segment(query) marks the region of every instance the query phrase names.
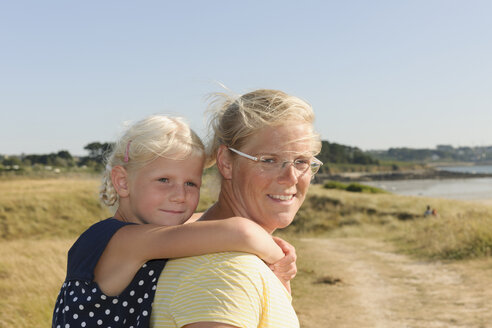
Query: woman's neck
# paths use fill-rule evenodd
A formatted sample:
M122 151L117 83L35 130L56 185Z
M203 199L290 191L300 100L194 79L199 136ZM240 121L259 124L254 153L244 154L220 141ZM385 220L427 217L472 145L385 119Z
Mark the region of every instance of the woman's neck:
M245 212L241 210L240 206L236 206L237 203L232 195L234 194L229 190L227 183L222 183L221 190L219 194L218 201L207 210L202 216L199 220L219 220L226 219L232 217L243 217L248 218Z

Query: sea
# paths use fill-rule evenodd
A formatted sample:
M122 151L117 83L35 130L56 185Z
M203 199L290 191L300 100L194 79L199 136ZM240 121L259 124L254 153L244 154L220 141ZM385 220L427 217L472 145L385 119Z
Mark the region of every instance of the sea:
M396 194L450 199L465 200L492 201L492 177L453 179L430 179L408 180L382 181L376 181L364 182L362 183L380 188ZM473 173L488 173L492 174L492 165L483 165L481 166L453 166L439 167L438 169L447 171Z

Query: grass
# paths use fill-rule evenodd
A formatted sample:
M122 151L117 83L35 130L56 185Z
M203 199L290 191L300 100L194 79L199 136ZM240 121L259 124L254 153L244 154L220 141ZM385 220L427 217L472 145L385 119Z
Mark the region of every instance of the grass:
M75 239L57 239L48 240L28 240L22 239L10 241L0 241L0 327L50 327L54 303L66 273L66 252Z
M298 213L292 225L285 229L285 233L324 236L370 236L391 241L403 252L412 254L418 257L432 259L458 260L492 255L492 206L471 202L463 202L452 200L382 194L353 193L334 189L327 190L319 186L313 186L308 197ZM428 203L438 210L438 217L424 217L424 212Z
M56 179L50 178L48 179L22 179L0 180L0 240L13 240L21 238L50 238L54 236L61 237L73 237L93 223L110 215L109 210L98 202L98 178L62 178Z
M97 201L99 178L92 176L36 179L16 178L0 179L0 327L46 327L50 325L53 305L65 275L67 251L77 236L91 224L111 215L109 210ZM422 258L458 260L492 255L492 207L483 204L393 195L382 193L352 192L336 189L327 189L314 185L292 225L281 232L286 238L304 236L360 236L390 240L402 251ZM202 211L212 204L217 194L218 186L211 176L206 176L198 210ZM302 284L313 279L331 279L326 272L317 270L316 274L310 271L300 272L296 284L298 303L311 297L302 293ZM423 217L427 203L438 209L439 217ZM302 267L310 268L317 265L313 263Z
M323 188L328 189L334 189L343 190L351 192L374 193L387 193L385 190L378 188L358 183L350 183L348 184L336 181L328 181L323 184Z

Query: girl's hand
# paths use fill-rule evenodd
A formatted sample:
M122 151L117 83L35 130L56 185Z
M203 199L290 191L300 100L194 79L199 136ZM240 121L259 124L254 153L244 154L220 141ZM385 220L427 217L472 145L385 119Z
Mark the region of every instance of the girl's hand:
M297 272L296 261L297 258L294 246L293 246L279 237L273 237L273 239L277 244L281 248L285 255L282 259L268 266L279 279L289 292L291 292L290 286L290 282L295 276Z

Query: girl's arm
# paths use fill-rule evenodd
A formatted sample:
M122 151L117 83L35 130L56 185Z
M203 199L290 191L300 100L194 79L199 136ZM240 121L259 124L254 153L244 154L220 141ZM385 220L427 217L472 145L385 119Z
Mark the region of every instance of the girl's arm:
M253 253L268 263L275 263L285 256L283 251L266 231L258 225L250 220L239 217L228 218L228 219L212 221L202 221L176 226L163 226L150 224L130 225L120 228L112 237L98 263L95 270L95 279L102 291L109 295L118 295L130 282L140 267L146 262L151 259L174 258L199 255L210 253L226 251L236 251Z
M273 237L274 241L280 246L285 255L283 258L275 263L269 265L270 268L277 277L288 291L291 292L290 282L295 276L297 272L296 260L297 258L296 252L294 246L293 246L284 240L278 237Z

